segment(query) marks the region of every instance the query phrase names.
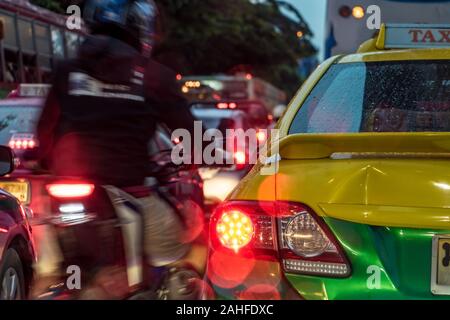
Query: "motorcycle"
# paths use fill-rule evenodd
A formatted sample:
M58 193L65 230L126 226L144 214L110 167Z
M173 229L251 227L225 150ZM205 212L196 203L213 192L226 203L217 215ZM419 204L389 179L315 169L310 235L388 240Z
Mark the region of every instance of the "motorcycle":
M187 169L180 166L158 164L153 167L159 171L150 173L155 179L151 185L122 190L111 186L100 186L82 179L56 177L45 186L51 200L51 216L46 220L53 230L62 259L60 268L63 272L45 292L39 295L37 299L130 299L191 300L199 298L201 287L201 277L194 267L188 264L171 267L151 267L143 250L144 232L143 214L138 199L152 194L156 195L175 210L179 210L184 205L168 191L167 182L169 176L173 178L173 173Z

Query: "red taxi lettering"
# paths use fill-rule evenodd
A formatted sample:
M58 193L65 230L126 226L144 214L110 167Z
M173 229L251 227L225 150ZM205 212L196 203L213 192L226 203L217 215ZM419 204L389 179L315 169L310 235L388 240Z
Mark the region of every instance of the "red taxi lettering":
M430 30L428 30L423 37L422 42L429 42L433 43L437 41L436 40L434 36L432 31Z
M419 34L420 36L423 32L420 30L411 30L410 29L409 34L413 34L413 37L412 42L413 42L417 43L419 40Z
M450 30L439 30L439 32L442 37L440 41L438 42L445 43L443 42L450 43Z
M412 42L415 43L421 42L426 43L450 43L450 30L434 30L435 31L437 32L433 33L433 30L424 30L416 29L411 29L409 32L410 35L412 35Z

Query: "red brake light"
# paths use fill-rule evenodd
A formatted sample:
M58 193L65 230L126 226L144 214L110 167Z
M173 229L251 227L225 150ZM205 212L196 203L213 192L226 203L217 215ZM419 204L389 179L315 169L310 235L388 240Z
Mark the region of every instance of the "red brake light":
M232 249L237 252L242 248L249 244L253 237L254 227L252 222L249 216L241 211L236 209L237 210L224 211L220 218L218 220L216 227L216 231L220 242L223 246L227 248Z
M228 103L226 102L221 102L217 103L216 107L219 109L236 109L238 107L237 103L233 102Z
M57 183L53 184L46 185L48 193L52 196L58 198L79 198L86 197L92 194L95 188L94 184L80 183Z
M213 247L219 249L230 250L235 253L241 253L245 255L246 252L256 250L269 251L274 250L274 244L272 230L272 226L275 224L274 219L274 208L272 203L268 202L232 201L234 202L225 202L216 209L211 219L210 233L210 237ZM240 234L237 233L240 229ZM232 240L237 239L237 241Z
M21 150L31 149L35 148L37 146L37 142L35 139L33 134L25 134L17 133L12 136L9 142L9 145L11 149Z

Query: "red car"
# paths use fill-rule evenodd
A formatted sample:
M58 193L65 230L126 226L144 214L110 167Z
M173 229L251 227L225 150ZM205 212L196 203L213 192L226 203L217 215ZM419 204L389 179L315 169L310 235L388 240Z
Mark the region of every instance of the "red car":
M197 104L192 106L191 110L195 118L202 122L204 129L208 130L215 129L222 133L225 139L223 147L226 148L228 143L234 143L234 153L229 156L233 158L233 165L220 167L216 166L205 166L200 170L204 183L204 194L208 212L212 210L216 205L223 201L245 175L248 173L252 166L251 161L254 157L251 149L245 141L234 141L229 138L225 138L227 133L228 130L237 130L241 129L244 131L252 129L249 118L244 111L240 110L202 107L204 105Z
M30 211L24 208L16 198L4 190L0 190L0 300L14 300L27 298L33 277L33 271L32 267L35 260L35 251L31 234L31 227L28 221L30 215ZM14 168L13 154L10 148L4 146L0 146L0 175L5 175L11 173Z

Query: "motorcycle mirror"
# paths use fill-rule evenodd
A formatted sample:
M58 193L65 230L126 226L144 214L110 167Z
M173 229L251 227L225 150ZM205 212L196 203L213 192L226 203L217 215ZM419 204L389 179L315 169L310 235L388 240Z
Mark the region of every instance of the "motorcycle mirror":
M4 146L0 146L0 176L2 176L6 175L10 173L15 169L16 165L15 158L12 149L8 147Z

